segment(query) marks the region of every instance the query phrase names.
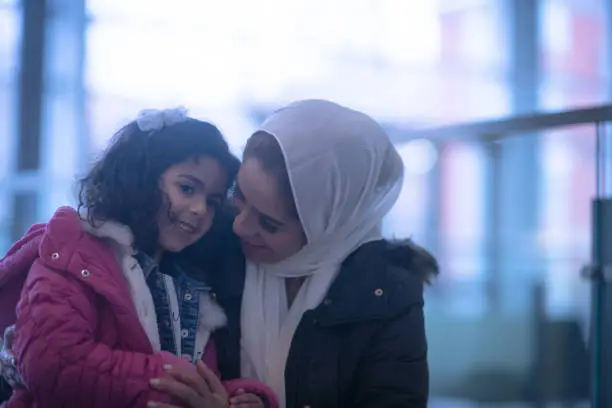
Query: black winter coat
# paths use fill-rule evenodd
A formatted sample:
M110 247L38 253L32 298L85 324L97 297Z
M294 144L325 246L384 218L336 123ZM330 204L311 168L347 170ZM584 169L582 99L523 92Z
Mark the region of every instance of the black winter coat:
M285 370L287 408L426 408L428 399L429 380L423 306L423 283L438 272L437 262L428 253L410 242L396 243L377 241L363 245L343 262L339 275L320 306L305 313L294 335ZM201 260L209 272L206 278L213 288L217 300L225 310L228 317L228 325L213 334L218 352L219 368L225 380L240 377L240 314L244 276L244 260L235 239L228 236L221 247L199 251L199 257L206 253L209 259Z

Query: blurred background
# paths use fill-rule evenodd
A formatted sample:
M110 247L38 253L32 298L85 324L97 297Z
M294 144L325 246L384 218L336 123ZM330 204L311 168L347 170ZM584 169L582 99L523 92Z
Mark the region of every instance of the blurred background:
M597 145L611 133L607 126L569 120L561 128L518 126L513 138L500 139L507 123L494 120L550 111L564 111L607 104L612 97L612 0L128 0L0 0L0 250L5 251L32 223L46 220L58 205L74 203L74 182L119 127L133 119L140 109L185 105L193 116L211 120L223 130L237 154L256 125L271 111L293 99L327 98L370 113L388 129L404 159L407 175L401 199L386 222L388 237L411 238L435 252L442 266L441 278L426 294L430 348L432 407L517 407L586 401L588 397L587 346L591 311L590 284L579 276L580 268L591 260L591 202L597 190ZM458 127L439 132L436 127L484 121L483 127ZM606 118L597 116L592 122L604 122Z

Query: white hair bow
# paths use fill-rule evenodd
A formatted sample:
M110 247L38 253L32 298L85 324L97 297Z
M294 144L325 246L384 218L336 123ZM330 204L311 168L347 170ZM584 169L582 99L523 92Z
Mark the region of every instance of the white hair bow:
M158 110L152 109L142 110L139 114L136 120L136 123L139 129L144 132L157 131L161 130L165 126L170 126L185 121L187 118L187 109L183 107L178 107L171 109Z

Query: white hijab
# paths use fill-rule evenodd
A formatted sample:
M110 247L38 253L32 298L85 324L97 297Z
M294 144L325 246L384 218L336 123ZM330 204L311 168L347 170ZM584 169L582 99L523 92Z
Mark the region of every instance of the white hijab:
M380 239L382 219L397 201L403 181L403 162L381 126L367 115L325 100L306 100L291 104L271 115L258 130L268 133L277 139L284 154L295 202L308 242L297 254L276 264L270 265L248 263L247 267L241 318L242 340L242 376L261 380L275 391L283 408L285 405L285 365L293 336L304 312L315 308L320 304L337 275L343 260L364 243ZM297 277L307 277L292 305L288 311L284 279Z

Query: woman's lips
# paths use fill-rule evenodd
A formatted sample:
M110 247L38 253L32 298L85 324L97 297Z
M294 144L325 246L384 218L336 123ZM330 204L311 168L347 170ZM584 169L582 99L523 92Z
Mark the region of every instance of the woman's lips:
M242 243L244 249L247 250L261 250L267 248L263 245L260 245L251 243L243 240Z

